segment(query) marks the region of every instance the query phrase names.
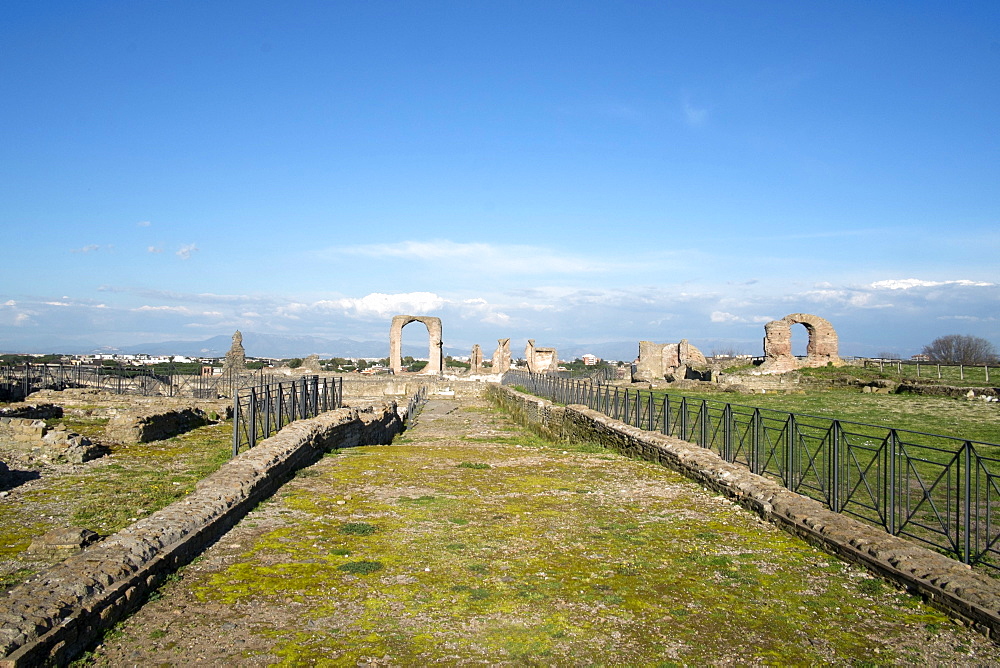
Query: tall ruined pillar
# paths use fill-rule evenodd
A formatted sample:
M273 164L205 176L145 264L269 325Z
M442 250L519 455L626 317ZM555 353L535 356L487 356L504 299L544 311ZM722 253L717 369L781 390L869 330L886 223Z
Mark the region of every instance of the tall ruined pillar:
M511 363L510 342L510 338L498 339L498 346L493 354L492 361L492 367L493 373L504 373L510 370Z
M482 374L482 368L483 358L481 346L479 344L475 344L472 349L470 357L470 374Z

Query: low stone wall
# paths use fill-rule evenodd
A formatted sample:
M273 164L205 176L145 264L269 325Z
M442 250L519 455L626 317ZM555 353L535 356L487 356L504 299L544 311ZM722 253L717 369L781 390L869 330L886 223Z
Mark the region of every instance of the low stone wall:
M712 451L681 440L632 427L580 405L559 407L539 398L497 386L490 389L487 396L536 428L568 440L594 442L625 455L662 464L732 499L763 518L841 558L864 566L877 574L921 595L931 604L997 641L1000 630L1000 582L945 556L828 509L818 502L790 491L779 484L737 465L726 462Z
M326 450L359 445L387 443L403 428L393 401L372 410L342 409L288 425L277 434L240 455L200 482L192 494L75 555L14 589L0 602L0 667L64 664L112 625L142 605L149 593L161 584L167 575L199 554L209 544L218 539L248 511L282 485L296 470L315 461Z
M990 387L965 387L916 383L900 383L896 388L896 393L907 393L931 396L943 396L955 398L965 398L969 399L987 397L991 398L1000 396L1000 388Z
M344 389L345 401L350 403L351 399L364 398L397 398L413 396L422 387L427 387L429 396L438 398L453 397L478 397L489 384L499 383L499 376L480 376L469 379L444 379L414 374L402 374L398 376L387 376L371 378L344 376Z
M0 439L26 444L40 442L47 431L47 426L44 420L40 419L13 417L0 417Z
M12 446L19 457L25 458L29 461L39 459L55 462L81 463L103 456L108 450L102 445L93 443L82 435L68 431L63 427L49 428L46 423L45 419L62 418L64 414L62 407L51 404L23 404L6 407L0 410L0 443ZM0 471L1 479L6 472Z
M25 418L43 420L57 418L62 418L64 414L62 407L57 405L48 403L34 404L20 403L22 404L13 404L0 409L0 418Z
M49 402L62 406L67 414L108 415L114 409L164 410L168 408L177 409L188 407L196 407L207 412L230 418L232 411L232 399L194 399L187 397L143 396L131 394L117 394L95 388L70 388L63 390L40 390L31 394L29 398L32 402Z
M131 443L140 443L163 440L205 425L212 421L204 411L192 406L164 409L148 408L137 410L127 409L123 410L109 409L110 419L105 428L104 437L105 442L122 444Z

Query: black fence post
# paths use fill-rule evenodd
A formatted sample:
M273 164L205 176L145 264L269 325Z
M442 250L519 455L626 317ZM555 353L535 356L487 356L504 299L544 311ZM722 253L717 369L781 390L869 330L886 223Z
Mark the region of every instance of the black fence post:
M275 430L280 430L284 423L284 392L283 383L279 382L277 389L277 419L275 425Z
M700 446L707 448L711 448L710 437L709 412L707 404L707 400L703 399L701 403L700 412L700 433L699 437L701 441Z
M249 411L247 433L248 431L248 448L252 448L256 446L257 436L257 421L258 399L256 390L251 387L249 398Z
M842 428L839 420L834 419L832 424L831 433L831 446L828 460L830 485L829 505L832 510L840 513L842 509L840 497L841 479L840 470L842 439Z
M668 394L665 394L663 399L662 432L665 435L670 435L671 428L670 409L671 409L670 402L670 398Z
M730 462L734 460L732 449L732 432L733 414L731 404L726 403L723 408L722 423L723 433L722 456L725 461Z
M758 474L762 472L760 448L761 448L761 416L759 408L754 408L751 420L751 472Z
M897 513L897 503L896 438L896 434L895 430L890 430L884 449L888 459L886 469L889 480L887 486L888 495L886 513L888 524L887 529L890 534L896 535Z
M972 564L971 548L972 520L972 481L971 477L972 471L972 443L966 440L964 448L963 465L962 507L963 519L961 523L962 539L962 563L967 564Z
M241 414L238 393L234 392L233 397L233 414L232 423L233 427L232 440L232 457L236 457L239 453L240 435L239 436L240 430Z
M785 474L785 486L792 491L796 491L797 487L793 470L794 464L794 458L795 440L794 436L795 426L795 418L793 414L789 414L786 423L786 431Z

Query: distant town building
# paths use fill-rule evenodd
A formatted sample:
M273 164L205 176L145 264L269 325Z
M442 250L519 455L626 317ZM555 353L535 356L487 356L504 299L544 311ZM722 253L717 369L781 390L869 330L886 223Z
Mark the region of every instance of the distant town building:
M592 366L596 365L602 360L595 355L587 353L581 356L581 359L585 365Z

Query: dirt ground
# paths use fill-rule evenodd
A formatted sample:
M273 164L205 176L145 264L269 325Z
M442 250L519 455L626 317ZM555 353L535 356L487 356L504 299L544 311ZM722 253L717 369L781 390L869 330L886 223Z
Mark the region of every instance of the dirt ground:
M139 612L118 626L81 663L109 666L266 665L854 665L998 665L1000 648L907 594L792 537L668 470L608 453L594 445L549 444L514 425L480 401L431 401L416 425L393 445L360 447L331 454L301 473L159 591Z

